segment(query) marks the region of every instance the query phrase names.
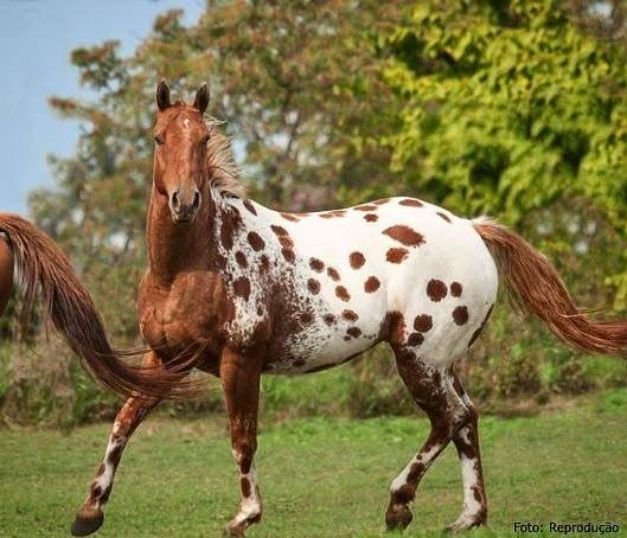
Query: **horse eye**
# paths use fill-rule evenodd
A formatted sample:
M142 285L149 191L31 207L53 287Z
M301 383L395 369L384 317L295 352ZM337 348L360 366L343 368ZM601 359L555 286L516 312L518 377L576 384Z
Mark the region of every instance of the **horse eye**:
M155 135L154 137L154 141L155 141L157 145L162 145L164 142L163 137L159 135Z
M209 134L206 134L202 139L202 143L205 144L209 142L210 138L211 138Z

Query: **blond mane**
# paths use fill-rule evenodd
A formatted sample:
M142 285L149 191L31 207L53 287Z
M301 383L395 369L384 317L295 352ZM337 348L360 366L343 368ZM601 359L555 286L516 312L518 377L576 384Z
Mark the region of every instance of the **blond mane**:
M207 164L209 171L210 185L218 191L229 193L239 197L245 198L247 194L246 187L241 180L242 172L236 162L231 139L220 132L218 128L219 122L215 121L209 123L209 128L211 136L207 148Z

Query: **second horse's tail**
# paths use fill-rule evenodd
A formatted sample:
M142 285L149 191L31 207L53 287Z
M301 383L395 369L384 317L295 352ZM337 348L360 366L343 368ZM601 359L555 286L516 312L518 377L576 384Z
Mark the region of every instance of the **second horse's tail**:
M13 257L24 288L24 314L29 313L39 293L43 301L45 314L58 332L62 334L88 373L99 383L123 396L135 395L152 396L161 398L176 395L178 387L181 393L185 391L180 381L182 376L171 371L130 365L122 361L110 345L101 319L87 290L77 276L68 259L56 244L43 232L26 220L16 215L0 213L0 232L6 234L11 252L4 251L4 277L0 274L0 287L7 288L6 296L11 284Z

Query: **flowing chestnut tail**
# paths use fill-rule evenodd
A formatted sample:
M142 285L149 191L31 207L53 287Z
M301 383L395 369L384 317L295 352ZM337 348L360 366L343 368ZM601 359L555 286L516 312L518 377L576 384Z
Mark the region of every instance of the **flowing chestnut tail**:
M480 219L473 222L475 228L494 256L500 273L513 293L516 301L522 308L544 321L555 335L567 344L576 349L595 353L627 357L627 321L593 321L584 313L578 310L555 268L546 258L523 239L505 227L494 222Z
M0 235L0 317L1 317L8 302L13 282L14 261L12 252L9 246L3 239L3 235Z
M182 380L182 375L173 370L150 368L129 365L120 360L110 345L101 319L88 292L77 276L68 259L56 244L44 233L29 222L16 215L0 213L0 231L5 233L12 251L18 272L24 284L22 321L26 323L38 294L43 299L46 320L50 320L57 331L63 335L87 372L100 384L123 396L138 395L161 398L182 395L186 392L194 392Z

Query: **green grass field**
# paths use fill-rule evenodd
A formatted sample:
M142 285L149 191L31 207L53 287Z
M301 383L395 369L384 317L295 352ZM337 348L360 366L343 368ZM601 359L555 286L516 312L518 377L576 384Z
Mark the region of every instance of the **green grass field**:
M480 425L490 508L490 529L470 532L469 536L513 536L511 528L513 521L562 522L585 521L615 521L627 526L627 388L576 399L564 409L528 418L504 419L484 417ZM257 464L265 510L263 523L248 532L251 537L319 537L384 536L383 515L388 499L388 485L426 435L428 423L422 418L369 419L364 421L316 418L280 424L262 429ZM223 526L236 511L239 492L224 419L180 421L155 416L144 424L125 454L106 513L101 537L182 537L219 536ZM76 508L80 506L104 449L109 425L101 424L78 429L67 435L54 431L22 429L0 431L0 536L66 536ZM454 449L450 447L424 478L415 505L415 519L405 536L436 535L459 514L461 498L460 474Z

